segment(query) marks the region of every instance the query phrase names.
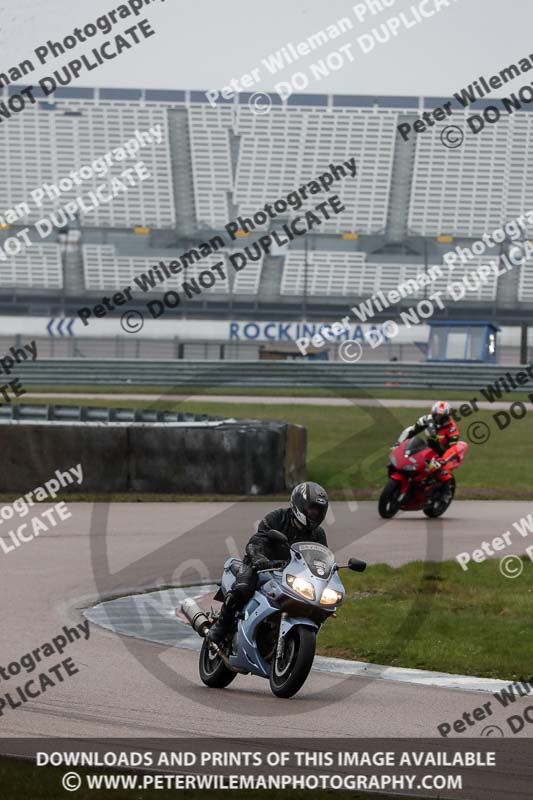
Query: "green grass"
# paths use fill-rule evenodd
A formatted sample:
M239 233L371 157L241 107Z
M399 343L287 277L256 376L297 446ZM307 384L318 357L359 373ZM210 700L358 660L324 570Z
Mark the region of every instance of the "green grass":
M341 572L348 598L338 612L338 617L327 622L319 633L318 650L321 654L388 665L511 680L529 680L533 674L533 639L530 633L533 614L533 563L524 556L524 571L517 579L507 579L499 572L499 560L488 560L480 564L473 563L465 573L456 561L439 562L415 562L396 568L381 564L369 566L363 575Z
M472 390L404 388L352 388L302 387L298 386L278 387L243 386L239 387L217 386L206 387L202 386L174 386L170 387L158 386L130 385L126 384L98 386L90 385L83 386L73 385L60 386L54 385L33 385L25 384L26 391L40 393L62 393L74 395L95 394L153 394L155 399L169 394L180 395L202 395L304 397L370 398L383 399L415 399L432 401L443 394L448 400L469 400L477 396L479 400L483 400L475 386ZM517 392L508 396L513 400L526 400L528 392Z
M63 501L75 503L94 503L98 502L102 503L111 502L151 503L158 502L163 503L176 502L223 502L227 503L238 502L263 502L267 499L274 502L279 500L281 504L287 502L287 493L268 495L234 495L200 494L147 493L139 492L103 493L60 492L56 496L55 502ZM21 497L21 493L0 493L0 504L11 502ZM42 501L33 501L48 503L49 499Z
M322 483L334 499L353 497L361 499L377 497L386 479L386 465L390 446L403 428L415 421L419 414L416 409L396 408L327 407L298 405L234 404L207 401L127 400L83 399L74 397L60 401L57 405L77 405L81 402L93 406L117 406L125 408L151 408L170 409L257 419L280 419L306 426L308 433L308 478ZM499 432L492 418L492 412L482 411L458 423L464 439L470 421L485 421L491 428L491 439L484 445L470 444L466 459L457 472L458 499L531 499L533 495L533 462L530 443L533 439L533 407L523 420L515 421L505 430ZM197 499L206 501L216 496L164 496L157 499ZM114 499L140 499L135 496L118 496ZM83 495L81 499L94 500L102 497Z
M205 800L270 800L274 797L281 797L285 800L361 800L395 800L391 795L363 794L358 792L316 791L303 791L295 790L279 792L263 791L184 791L159 789L137 790L88 790L84 786L75 792L67 792L62 788L61 781L63 776L72 769L65 767L37 767L31 762L0 757L0 796L6 800L66 800L74 797L78 800L121 800L128 798L135 800ZM95 768L94 770L75 769L80 774L103 774L103 770ZM69 749L66 739L65 751ZM414 798L405 798L405 800L414 800ZM130 774L124 771L120 774Z

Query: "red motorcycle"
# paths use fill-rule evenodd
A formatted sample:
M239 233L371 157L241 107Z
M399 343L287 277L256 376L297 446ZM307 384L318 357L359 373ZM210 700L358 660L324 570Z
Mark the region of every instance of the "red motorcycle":
M407 428L401 435L399 440L390 451L388 469L389 479L379 499L378 508L380 516L386 519L393 518L399 510L410 511L422 510L427 517L434 518L441 516L449 507L455 495L456 482L454 476L448 481L444 482L437 479L434 459L439 459L439 455L421 435L408 439L406 437L411 428ZM453 445L453 450L445 460L448 469L455 469L464 459L468 446L467 442L460 441Z

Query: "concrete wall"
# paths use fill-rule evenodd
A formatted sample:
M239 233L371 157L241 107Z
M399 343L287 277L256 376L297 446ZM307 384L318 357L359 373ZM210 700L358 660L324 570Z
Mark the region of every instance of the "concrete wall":
M276 421L238 420L219 424L155 423L91 423L3 422L0 427L4 468L0 471L0 492L28 492L52 478L56 470L62 471L81 463L84 475L83 485L70 485L65 491L114 493L119 492L250 494L267 494L287 491L306 477L306 428Z

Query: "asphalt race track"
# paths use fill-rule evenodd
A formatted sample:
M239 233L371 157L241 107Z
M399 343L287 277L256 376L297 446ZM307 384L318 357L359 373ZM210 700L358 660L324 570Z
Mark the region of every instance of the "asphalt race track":
M80 671L15 709L4 707L0 718L4 737L19 736L112 737L228 736L238 731L243 738L258 736L350 736L421 737L438 735L437 725L460 717L490 699L489 694L401 683L314 671L301 692L288 702L272 697L266 680L240 675L226 691L206 689L198 679L196 652L117 635L92 624L89 639L70 643L62 655L46 658L33 675L70 656ZM272 507L268 502L241 503L127 503L111 505L68 504L73 518L8 553L1 552L3 632L0 648L0 665L6 666L61 633L63 626L83 622L82 610L103 599L171 585L192 584L217 580L224 557L239 554L257 519ZM377 515L374 502L333 503L328 536L340 564L352 554L371 563L386 562L394 566L414 559L441 560L475 548L512 527L512 522L529 513L532 506L524 502L456 502L444 520L428 521L420 514L406 514L385 523ZM496 707L494 716L469 730L477 737L489 722L503 727L508 711ZM0 682L4 695L33 676L24 672ZM513 705L512 714L528 705L528 697ZM2 521L0 533L5 542L10 523ZM526 724L522 735L531 735ZM359 577L364 590L364 573ZM529 545L524 537L522 550Z
M250 395L166 394L162 392L160 397L154 394L128 393L116 393L112 394L98 393L93 394L83 392L83 399L104 399L116 401L128 401L133 400L151 402L161 399L171 402L205 402L239 404L297 405L351 407L355 406L359 407L416 408L426 408L428 404L428 399L386 398L361 398L325 397ZM25 397L29 401L33 398L56 400L76 398L76 394L56 392L37 393L29 392ZM477 404L481 410L505 410L509 408L510 401L495 401L491 403L482 401ZM453 405L458 406L462 401L455 401Z

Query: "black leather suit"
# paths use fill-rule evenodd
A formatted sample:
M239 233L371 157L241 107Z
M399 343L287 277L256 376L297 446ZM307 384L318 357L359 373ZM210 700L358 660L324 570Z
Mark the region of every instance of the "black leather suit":
M311 541L327 546L327 537L322 527L318 526L312 531L306 528L297 526L293 514L289 508L280 508L268 513L259 524L257 532L253 534L246 546L243 564L236 578L232 591L235 603L235 610L241 610L253 595L257 584L257 565L261 565L262 560L274 561L289 560L289 548L275 540L272 531L278 531L284 533L287 537L289 545L301 541Z

